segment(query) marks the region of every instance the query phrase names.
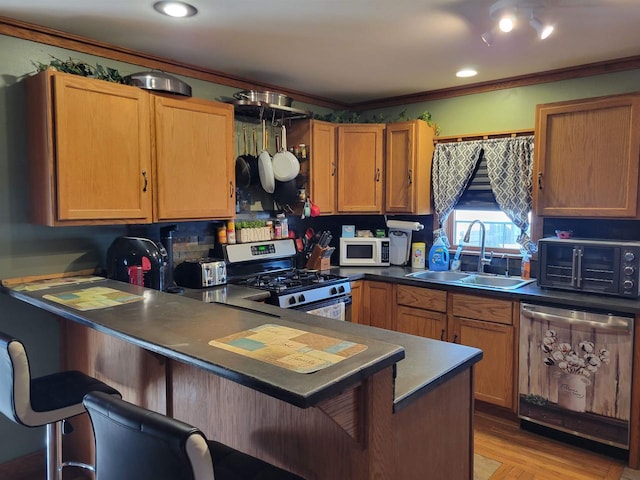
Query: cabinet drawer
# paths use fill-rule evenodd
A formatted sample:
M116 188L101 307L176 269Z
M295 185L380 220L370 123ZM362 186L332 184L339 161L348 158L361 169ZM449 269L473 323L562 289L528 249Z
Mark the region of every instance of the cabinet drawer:
M396 302L397 304L441 312L446 312L447 308L447 292L440 290L433 290L425 288L407 286L398 284Z
M460 294L453 294L453 316L460 317L483 320L510 325L513 323L513 302L491 298Z

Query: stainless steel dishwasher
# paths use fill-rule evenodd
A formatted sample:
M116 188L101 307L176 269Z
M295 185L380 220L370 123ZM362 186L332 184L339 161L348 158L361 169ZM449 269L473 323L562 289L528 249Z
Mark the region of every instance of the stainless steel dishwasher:
M629 430L631 391L633 343L633 317L581 310L550 307L523 303L520 309L519 382L519 405L518 414L521 419L609 445L629 449Z

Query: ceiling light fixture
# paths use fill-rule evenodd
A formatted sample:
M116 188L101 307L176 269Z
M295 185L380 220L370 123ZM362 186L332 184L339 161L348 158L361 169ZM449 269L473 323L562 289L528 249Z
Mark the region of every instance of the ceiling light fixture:
M538 37L543 40L549 37L554 32L554 26L550 24L543 24L535 13L542 10L545 2L542 0L499 0L490 6L489 14L491 18L498 22L495 28L484 33L481 37L483 41L487 46L491 46L495 38L496 31L506 33L511 32L519 20L529 20L529 24L536 30Z
M481 38L483 41L487 46L491 46L493 43L495 39L494 31L490 30L482 34Z
M178 1L160 1L153 4L153 8L160 13L169 16L177 18L181 18L190 17L196 15L198 11L195 7L187 3L182 2Z
M498 24L501 31L506 33L511 32L513 28L515 23L515 15L512 13L505 13L500 19Z
M457 72L456 76L460 78L467 78L472 77L477 75L477 71L475 69L469 68L465 68L467 69L462 69Z
M552 34L554 30L554 26L550 24L542 24L533 14L530 21L530 25L537 31L539 39L543 40L547 38Z

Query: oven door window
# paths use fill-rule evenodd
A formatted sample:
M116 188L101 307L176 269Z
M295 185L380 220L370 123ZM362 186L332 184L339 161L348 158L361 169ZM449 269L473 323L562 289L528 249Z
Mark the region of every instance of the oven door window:
M588 291L595 292L608 292L615 293L619 291L619 277L618 273L620 268L620 248L605 248L584 246L582 251L581 268L581 288Z

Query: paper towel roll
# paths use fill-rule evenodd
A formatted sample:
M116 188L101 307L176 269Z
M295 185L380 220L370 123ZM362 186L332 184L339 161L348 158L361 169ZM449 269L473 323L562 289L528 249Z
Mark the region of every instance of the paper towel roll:
M387 220L386 225L391 230L395 229L400 230L404 230L419 231L424 229L424 225L418 222L414 222L393 220Z

